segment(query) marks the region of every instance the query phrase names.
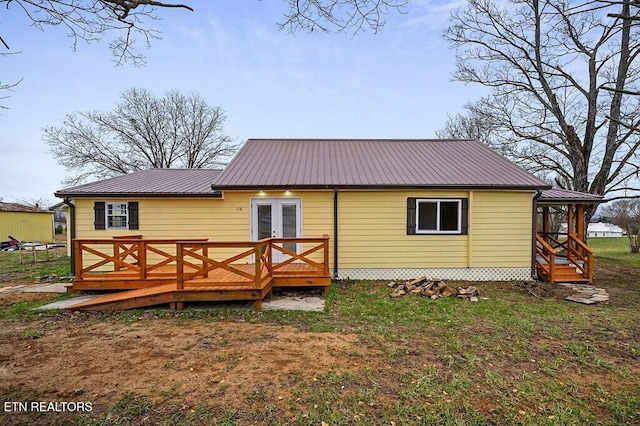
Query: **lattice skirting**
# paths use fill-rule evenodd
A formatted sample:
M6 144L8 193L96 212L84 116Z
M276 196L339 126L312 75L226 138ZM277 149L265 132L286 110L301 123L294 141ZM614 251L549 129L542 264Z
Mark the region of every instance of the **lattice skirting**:
M345 279L368 280L407 280L425 276L429 279L434 280L477 281L502 281L531 280L531 268L511 268L485 267L483 268L343 268L338 270L338 279Z

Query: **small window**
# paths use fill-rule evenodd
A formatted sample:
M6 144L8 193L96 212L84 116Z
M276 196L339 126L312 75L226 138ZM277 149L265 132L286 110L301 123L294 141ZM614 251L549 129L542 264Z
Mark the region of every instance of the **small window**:
M461 200L443 199L416 199L416 233L421 234L432 234L436 233L449 234L461 234L462 212Z
M128 221L128 212L127 203L107 203L106 208L106 220L107 228L115 228L126 229Z

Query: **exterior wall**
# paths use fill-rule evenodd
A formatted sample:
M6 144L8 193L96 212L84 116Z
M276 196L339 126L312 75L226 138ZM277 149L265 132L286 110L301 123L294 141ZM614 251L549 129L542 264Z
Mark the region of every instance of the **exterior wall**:
M499 191L426 191L346 192L339 193L339 278L370 279L377 278L384 279L407 278L425 275L435 278L481 280L527 279L531 277L532 229L532 204L533 192ZM469 198L469 235L407 235L406 228L407 197L442 198Z
M142 235L146 238L208 238L213 241L249 241L251 236L250 223L251 198L274 198L281 197L302 199L302 222L303 236L313 237L332 232L333 226L333 198L332 192L272 192L224 192L224 199L202 198L159 198L133 199L121 198L116 201L139 201L139 219L140 225L138 230L95 230L93 205L95 201L106 201L102 199L76 199L76 238L110 238L114 236L133 235Z
M20 241L34 242L36 241L49 243L54 241L53 213L17 212L0 212L0 239L5 240L10 235Z
M302 199L302 236L319 237L325 234L331 234L333 227L333 192L266 191L246 192L224 192L224 199L204 198L149 198L133 199L125 197L114 199L75 199L76 211L76 239L109 239L115 236L141 235L145 238L187 239L192 238L207 238L211 241L251 241L250 211L252 198L274 198L281 197ZM139 201L139 230L94 230L94 201ZM237 250L227 250L219 254L237 255Z
M519 191L340 191L338 202L339 278L390 279L427 275L434 278L480 280L528 279L531 273L532 227L532 204L533 192ZM139 201L139 230L93 230L93 199L76 199L77 238L107 238L124 235L142 235L146 238L207 238L211 241L248 241L251 237L250 220L251 198L302 198L302 235L307 237L330 236L330 262L332 273L334 267L333 190L321 191L268 191L224 192L224 199L186 198L162 199L131 199L121 198L116 201ZM441 198L467 198L469 202L469 235L406 235L407 201L408 197Z

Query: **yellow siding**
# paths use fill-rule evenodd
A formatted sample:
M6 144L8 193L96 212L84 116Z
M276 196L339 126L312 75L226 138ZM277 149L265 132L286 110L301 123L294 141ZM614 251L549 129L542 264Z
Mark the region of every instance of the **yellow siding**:
M339 196L339 268L455 268L478 267L529 267L531 263L532 220L531 213L533 192L499 191L340 191ZM93 199L76 199L76 238L109 238L113 236L142 234L145 238L207 238L211 241L249 241L251 236L250 212L251 198L300 198L302 202L302 235L309 237L330 235L330 264L333 269L333 191L312 191L224 192L224 199L122 199L118 201L139 201L140 230L93 230ZM406 235L406 206L408 197L441 198L469 198L469 235Z
M94 201L106 201L102 199L76 199L76 239L101 239L127 235L142 235L146 238L186 239L191 238L207 238L211 241L251 241L250 207L252 198L278 198L282 197L302 199L302 235L310 237L318 237L324 234L332 234L333 192L320 192L277 191L269 192L224 192L224 199L196 198L163 198L129 199L124 197L116 201L139 201L139 230L94 230ZM230 256L238 252L227 251Z
M410 268L467 267L467 235L406 235L407 197L467 197L469 192L406 191L348 192L339 192L339 268Z
M470 231L473 230L473 252L471 260L471 267L490 267L494 266L509 267L527 267L531 266L532 240L532 199L534 194L530 192L475 191L473 197L473 213L470 217Z
M34 242L36 241L49 243L53 242L54 231L53 226L53 213L2 212L0 212L0 239L5 240L10 235L21 241Z

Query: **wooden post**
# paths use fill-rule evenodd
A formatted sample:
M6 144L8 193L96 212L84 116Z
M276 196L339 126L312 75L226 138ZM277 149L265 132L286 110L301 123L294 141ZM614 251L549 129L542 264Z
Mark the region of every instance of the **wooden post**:
M114 241L113 246L113 255L114 259L116 259L120 260L120 243ZM121 268L120 264L114 261L114 271L118 271L122 269Z
M259 288L261 283L261 243L254 243L255 271L254 285ZM260 310L258 307L256 310Z
M177 270L176 268L177 276L177 289L180 290L184 289L184 272L183 251L183 247L182 243L177 243L177 251L176 255L177 263Z
M207 262L203 260L202 264L203 272L203 278L207 278L208 276L208 262ZM204 243L202 246L202 256L208 259L208 245L207 247Z
M542 229L543 237L545 241L549 242L548 238L549 226L550 210L548 206L546 206L542 208Z
M324 277L328 277L330 276L329 267L329 235L327 234L323 234L324 257L324 268L323 275ZM325 293L326 293L328 289L326 286L325 289Z
M578 204L576 207L576 228L577 238L581 241L586 243L584 236L584 231L585 227L584 220L584 205ZM585 255L584 254L581 250L581 255Z
M567 208L567 233L572 235L575 231L574 216L574 212L573 205L568 203Z
M138 243L138 255L140 272L140 276L141 280L147 280L147 242L143 240Z
M82 278L83 264L82 246L80 241L76 240L74 242L74 255L75 253L74 261L75 279Z

